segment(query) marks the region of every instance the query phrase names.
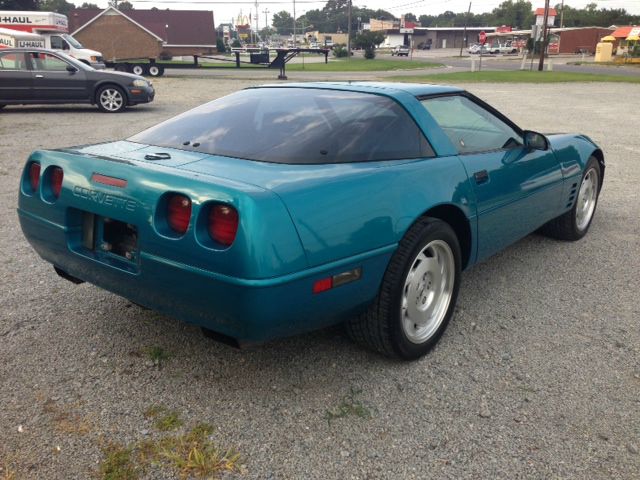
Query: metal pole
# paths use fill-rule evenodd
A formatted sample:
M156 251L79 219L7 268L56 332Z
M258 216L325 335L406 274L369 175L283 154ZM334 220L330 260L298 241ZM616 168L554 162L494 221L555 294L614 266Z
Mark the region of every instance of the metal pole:
M462 54L466 37L466 33L468 21L470 14L471 7L471 3L470 1L467 15L465 21L463 33L463 37L462 44L460 50L460 55L458 56L462 57Z
M348 5L348 29L347 50L347 58L349 61L351 54L351 31L352 25L351 27L352 11L352 2L353 1L349 0Z
M295 0L293 0L293 48L297 48L296 25L296 5Z
M258 31L259 27L258 18L259 14L258 5L258 1L256 0L255 2L256 16L255 21L256 25L255 34L256 40L254 43L258 44Z
M561 9L560 24L560 28L564 28L563 18L564 16L564 0L562 0L561 3Z
M544 13L543 28L542 32L543 32L541 49L539 63L538 67L538 71L543 71L544 65L544 58L546 47L547 30L547 26L549 10L549 0L545 0L545 8Z

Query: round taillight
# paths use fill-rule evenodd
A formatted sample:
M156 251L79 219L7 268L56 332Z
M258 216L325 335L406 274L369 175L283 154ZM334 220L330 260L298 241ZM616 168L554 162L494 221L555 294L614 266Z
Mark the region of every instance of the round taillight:
M191 215L192 206L191 201L187 196L176 194L169 198L167 205L167 222L170 228L181 235L187 232L189 226Z
M32 162L29 167L29 179L31 190L35 192L39 189L40 177L41 167L40 163Z
M213 205L210 209L208 217L208 230L211 237L214 241L224 246L229 246L235 241L239 223L239 218L238 213L235 208L225 205Z
M51 171L50 178L51 186L51 191L53 195L56 199L59 198L61 192L63 179L63 172L62 168L58 167L53 167Z

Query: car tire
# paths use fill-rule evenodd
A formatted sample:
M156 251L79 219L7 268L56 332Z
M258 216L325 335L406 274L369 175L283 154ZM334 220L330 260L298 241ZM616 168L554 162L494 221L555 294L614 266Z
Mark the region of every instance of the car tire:
M123 89L115 85L106 85L99 88L96 94L96 104L101 111L108 113L117 113L123 111L127 105L127 97Z
M576 199L572 208L567 212L544 225L539 231L543 234L557 239L569 241L575 241L580 239L586 235L594 216L602 183L602 170L599 162L593 155L589 160L576 190Z
M400 242L388 265L378 294L372 305L361 315L348 321L346 327L348 335L358 343L388 356L410 360L419 358L431 350L441 337L454 313L460 283L461 261L461 252L456 234L448 224L438 219L423 217L411 227Z
M147 74L148 74L148 66L143 64L133 64L131 67L131 73L132 73L139 76L143 76Z
M154 77L159 77L163 75L164 73L164 67L160 65L150 65L148 68L148 72L149 76Z

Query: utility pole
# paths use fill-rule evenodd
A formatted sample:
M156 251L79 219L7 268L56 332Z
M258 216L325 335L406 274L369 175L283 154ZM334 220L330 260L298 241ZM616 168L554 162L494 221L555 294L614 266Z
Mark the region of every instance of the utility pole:
M295 0L293 0L293 48L297 48L296 25L296 5Z
M259 25L258 20L259 14L258 5L258 1L256 0L255 3L255 13L256 11L255 18L255 26L256 24L255 33L255 40L254 44L257 44L258 42L258 33Z
M351 36L352 24L351 26L352 18L352 1L350 0L348 2L348 30L347 51L347 60L349 60L351 56Z
M543 24L542 33L542 42L539 63L538 67L538 71L543 71L544 65L544 57L546 48L547 30L547 26L549 10L549 0L545 0L545 4Z
M563 18L564 14L564 0L562 0L561 3L561 7L560 24L560 28L564 28Z
M270 11L266 8L263 12L265 16L265 29L269 28L268 27L268 15Z
M471 7L471 3L470 1L467 15L465 21L463 33L463 37L462 44L460 50L460 55L458 56L462 57L462 54L466 38L466 34L467 26L470 14Z

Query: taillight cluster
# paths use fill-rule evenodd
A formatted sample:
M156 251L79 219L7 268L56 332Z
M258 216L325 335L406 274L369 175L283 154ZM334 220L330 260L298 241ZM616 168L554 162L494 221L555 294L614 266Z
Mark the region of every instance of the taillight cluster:
M200 210L201 222L203 222L211 240L218 246L227 247L231 246L235 240L237 234L239 223L239 216L237 210L230 205L215 203L205 204ZM184 235L187 231L191 222L192 212L192 202L188 197L182 194L174 193L168 196L165 201L166 209L166 221L170 230L180 236Z
M61 193L64 174L62 168L55 166L48 167L45 171L44 175L41 175L41 164L38 162L31 162L28 167L27 171L28 181L28 185L32 193L37 193L40 189L41 178L44 178L45 183L43 186L43 198L49 201L54 201L58 199Z

